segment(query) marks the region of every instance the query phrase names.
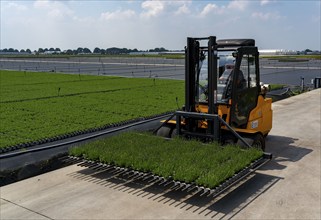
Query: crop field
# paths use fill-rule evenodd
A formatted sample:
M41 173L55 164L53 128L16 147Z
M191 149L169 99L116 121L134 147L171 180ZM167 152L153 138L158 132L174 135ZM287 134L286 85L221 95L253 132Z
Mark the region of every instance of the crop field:
M247 166L252 162L262 156L263 152L255 148L247 149L243 149L237 146L230 145L222 147L215 142L205 144L195 140L187 140L179 138L175 138L168 140L146 133L128 132L105 139L96 141L79 147L72 148L69 153L74 156L103 163L129 168L144 172L150 172L156 175L188 183L195 183L202 186L212 188L218 185L222 182Z
M0 102L1 106L0 111L0 148L14 145L22 143L30 142L65 134L104 126L110 124L137 118L144 117L171 111L177 109L176 96L181 106L183 103L183 94L184 82L176 80L163 80L152 78L130 78L99 76L79 75L61 74L38 72L1 71L0 72Z

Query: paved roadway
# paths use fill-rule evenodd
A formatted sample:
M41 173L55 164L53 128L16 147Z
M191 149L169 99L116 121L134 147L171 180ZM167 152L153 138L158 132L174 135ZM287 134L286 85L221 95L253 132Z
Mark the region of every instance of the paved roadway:
M196 219L219 218L252 219L320 219L321 214L320 207L320 177L321 115L321 89L319 89L274 103L273 108L274 113L273 128L267 139L267 151L273 153L274 159L260 169L257 174L225 196L217 200L195 196L180 192L167 190L166 188L153 185L125 182L126 180L113 178L113 175L107 172L97 172L74 165L8 185L1 188L1 200L0 219L7 219Z
M78 58L34 59L20 59L0 58L0 69L22 70L33 71L39 71L60 72L76 74L111 75L114 75L130 77L152 77L167 78L184 79L184 60L180 59L145 58L121 58L117 57L111 58L87 58ZM261 81L265 83L278 83L292 85L300 85L301 81L301 77L305 77L305 84L309 83L316 77L321 77L321 60L313 60L297 62L279 62L276 60L262 59L260 60L261 70Z

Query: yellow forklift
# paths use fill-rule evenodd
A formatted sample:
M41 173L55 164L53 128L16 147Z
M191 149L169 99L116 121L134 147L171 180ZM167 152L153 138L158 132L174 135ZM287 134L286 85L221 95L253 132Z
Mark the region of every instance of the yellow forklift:
M191 138L195 137L199 139L213 141L218 141L223 144L232 143L238 144L249 147L256 147L265 150L265 139L272 127L272 99L264 97L269 86L263 85L260 81L259 58L258 48L255 45L255 40L251 39L231 39L217 40L215 36L211 36L204 38L187 38L187 45L185 48L185 104L181 110L177 111L156 130L157 135L170 138L176 135Z

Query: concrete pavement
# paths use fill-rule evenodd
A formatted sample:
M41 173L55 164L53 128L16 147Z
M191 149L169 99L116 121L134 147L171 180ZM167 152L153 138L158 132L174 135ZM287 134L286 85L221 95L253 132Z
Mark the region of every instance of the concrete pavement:
M320 175L321 115L321 88L301 95L277 102L273 104L274 115L273 128L267 139L267 152L271 152L274 156L273 160L264 166L249 180L219 200L214 200L210 198L190 195L184 192L171 191L164 187L129 182L125 179L114 178L112 174L105 172L98 172L73 165L9 185L0 188L1 200L0 219L194 219L217 218L254 219L320 219L321 214L320 207Z
M273 128L270 135L267 139L267 151L273 153L274 159L263 168L260 173L280 178L278 182L262 196L258 198L238 215L237 218L284 219L321 219L320 202L320 181L321 177L320 164L321 130L320 126L321 122L321 95L320 97L321 88L310 92L274 103L273 108L274 112L273 117Z

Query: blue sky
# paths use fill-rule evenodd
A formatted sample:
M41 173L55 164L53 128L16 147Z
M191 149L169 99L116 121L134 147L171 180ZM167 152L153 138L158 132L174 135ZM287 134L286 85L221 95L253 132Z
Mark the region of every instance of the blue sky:
M189 1L90 1L80 0L59 1L39 0L9 1L1 0L1 21L0 48L30 49L47 48L75 49L79 47L87 47L92 50L96 47L102 48L117 47L135 48L144 50L159 47L164 47L168 49L183 49L186 43L186 37L202 37L213 35L219 38L254 38L260 49L278 49L303 50L308 48L314 50L321 50L320 22L321 0L252 0L246 1L236 0L214 1L203 1L199 0Z

